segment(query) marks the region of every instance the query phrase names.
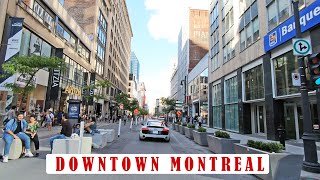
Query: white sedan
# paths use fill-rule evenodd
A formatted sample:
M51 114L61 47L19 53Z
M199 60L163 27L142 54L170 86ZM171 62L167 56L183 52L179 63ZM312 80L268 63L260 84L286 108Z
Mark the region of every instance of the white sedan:
M144 140L147 138L152 138L163 139L167 142L169 142L170 141L169 128L165 126L164 122L156 120L148 120L145 124L141 124L143 125L140 130L139 137L140 140Z

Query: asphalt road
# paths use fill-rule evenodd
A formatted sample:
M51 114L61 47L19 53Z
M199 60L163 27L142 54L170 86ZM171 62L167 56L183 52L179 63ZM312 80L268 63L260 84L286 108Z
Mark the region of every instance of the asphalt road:
M251 175L176 175L48 175L45 171L46 164L45 163L45 154L49 153L48 137L40 140L40 148L41 154L39 158L26 158L9 161L9 163L0 163L0 179L20 180L20 179L45 180L57 179L62 180L94 180L98 179L109 180L128 180L126 179L135 180L164 180L162 179L171 180L179 179L190 180L211 180L215 179L240 180L249 180L258 179ZM120 137L117 137L113 143L109 144L105 148L93 151L94 154L204 154L211 153L207 148L198 145L184 136L174 131L170 131L171 140L169 143L161 141L140 141L138 137L138 131L139 127L134 127L131 132L129 128L129 122L121 128L121 133ZM106 128L113 128L117 131L117 124L111 124L106 125Z

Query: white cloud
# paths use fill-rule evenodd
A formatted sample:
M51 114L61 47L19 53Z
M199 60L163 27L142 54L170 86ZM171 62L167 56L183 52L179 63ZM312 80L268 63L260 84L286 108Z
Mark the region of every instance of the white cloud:
M151 12L150 18L148 24L148 28L149 32L154 39L158 40L163 39L167 40L172 43L176 43L177 41L179 32L186 13L185 13L189 7L194 8L204 9L208 9L209 5L208 0L145 0L145 6L147 10Z

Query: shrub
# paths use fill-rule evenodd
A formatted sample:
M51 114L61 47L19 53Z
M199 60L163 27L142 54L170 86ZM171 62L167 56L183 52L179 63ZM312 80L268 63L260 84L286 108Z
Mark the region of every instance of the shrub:
M187 126L187 123L182 123L182 126Z
M216 131L215 134L216 137L229 139L230 137L229 133L221 131Z
M190 128L194 129L195 127L195 125L193 124L188 124L187 127Z
M177 121L175 121L175 124L179 124L179 122Z
M283 148L283 145L279 143L273 142L266 143L259 141L248 140L247 145L250 147L261 150L266 151L271 153L273 152L278 153L282 152Z
M200 128L196 130L199 132L206 132L206 129L202 127L201 126Z
M181 122L178 122L175 124L180 125L181 125Z

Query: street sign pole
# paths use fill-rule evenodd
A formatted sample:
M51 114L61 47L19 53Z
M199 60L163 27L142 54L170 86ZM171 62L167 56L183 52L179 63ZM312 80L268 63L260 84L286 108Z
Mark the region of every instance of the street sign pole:
M312 123L310 113L311 115L309 101L308 92L305 69L305 65L304 56L298 56L299 66L301 81L300 92L301 90L301 98L303 117L303 127L304 131L302 139L303 139L304 147L304 151L305 159L303 163L303 168L305 171L312 172L320 172L320 165L318 162L317 152L315 140L316 140L312 132ZM294 17L296 28L296 38L300 38L302 37L300 21L299 8L298 6L299 2L298 0L292 0L293 7L294 11Z

